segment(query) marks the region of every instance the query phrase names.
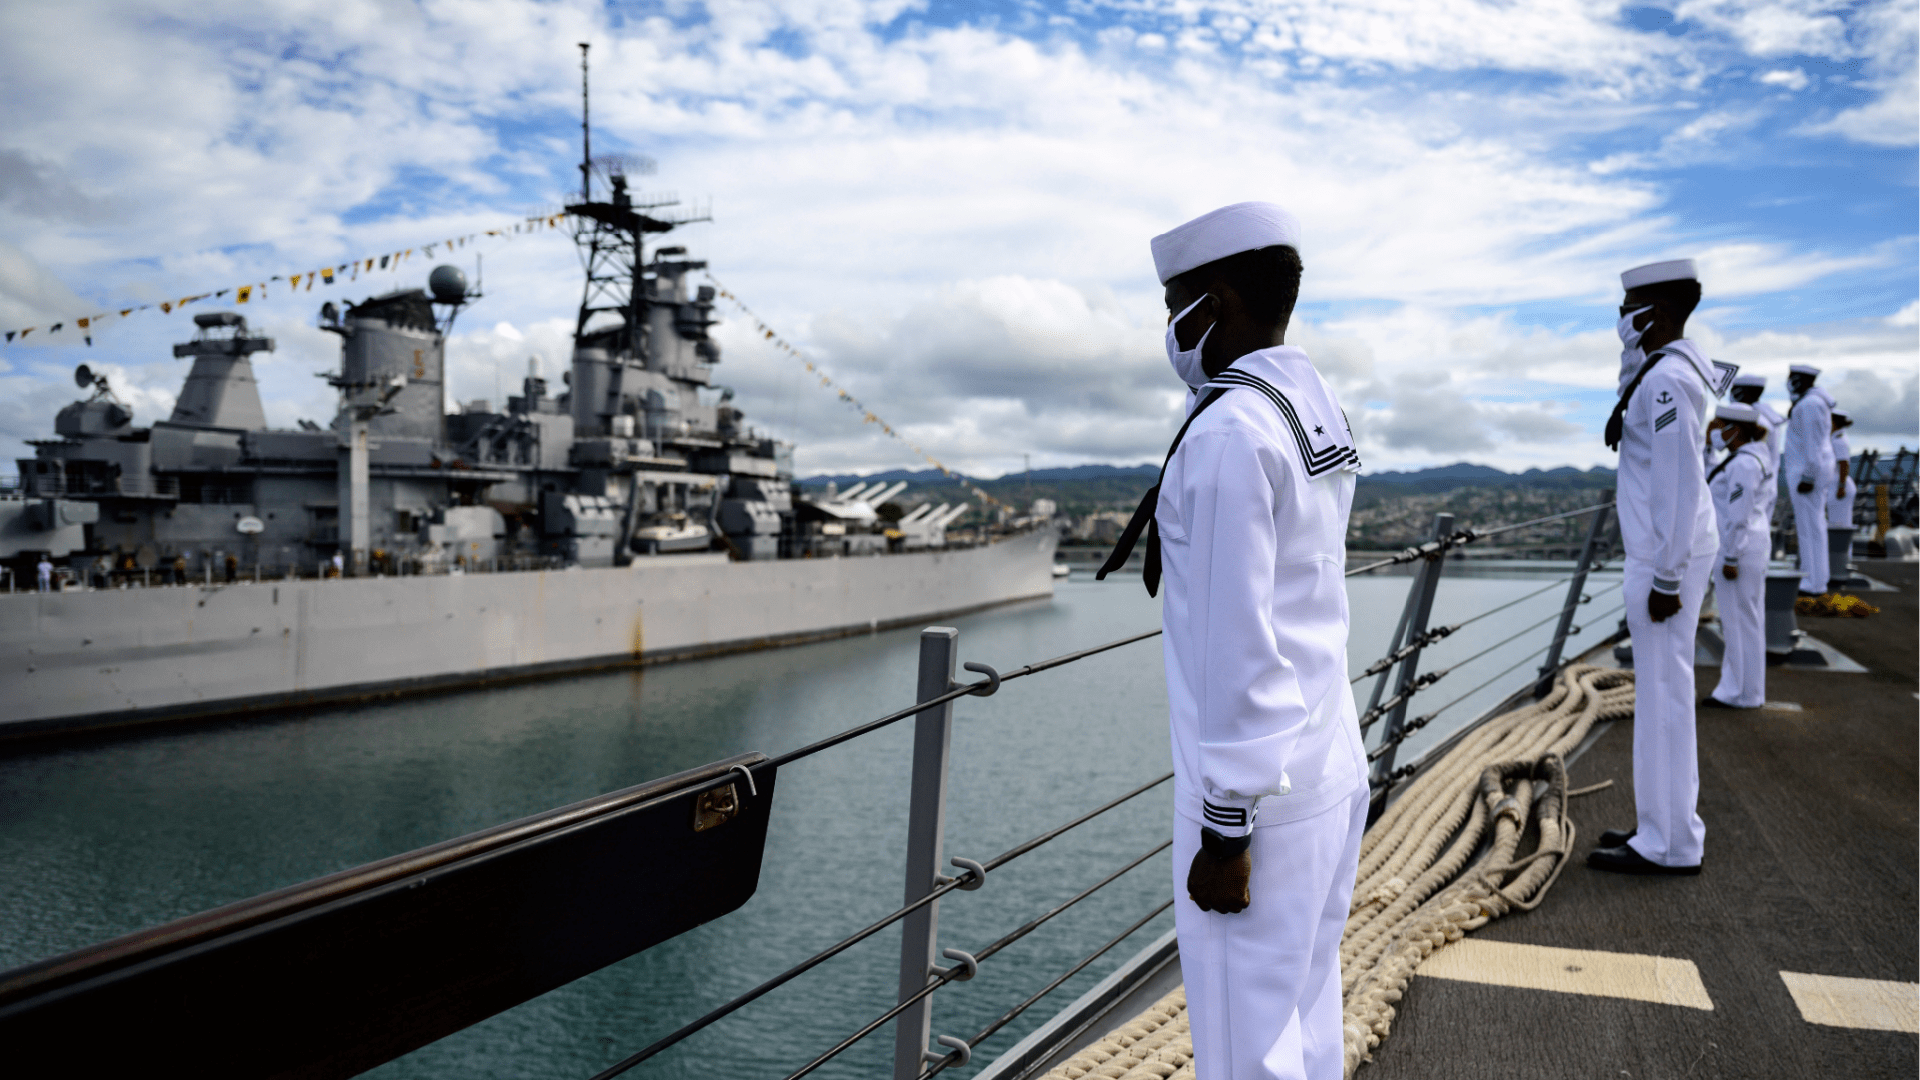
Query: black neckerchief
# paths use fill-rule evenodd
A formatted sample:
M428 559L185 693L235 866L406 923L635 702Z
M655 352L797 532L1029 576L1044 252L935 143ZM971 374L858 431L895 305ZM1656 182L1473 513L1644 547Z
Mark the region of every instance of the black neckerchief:
M1624 414L1634 393L1655 364L1668 352L1664 345L1652 354L1620 395L1619 399L1607 423L1604 435L1605 443L1610 450L1617 451L1624 432Z
M1201 413L1226 392L1227 387L1214 387L1199 403L1188 416L1172 442L1155 483L1146 493L1108 558L1095 576L1098 581L1124 566L1144 528L1148 538L1143 570L1144 583L1150 596L1156 596L1161 573L1161 560L1159 536L1155 516L1157 501L1166 468L1192 423Z
M1729 452L1728 456L1714 467L1707 475L1706 480L1709 484L1723 471L1729 466L1742 448L1753 445L1752 440Z

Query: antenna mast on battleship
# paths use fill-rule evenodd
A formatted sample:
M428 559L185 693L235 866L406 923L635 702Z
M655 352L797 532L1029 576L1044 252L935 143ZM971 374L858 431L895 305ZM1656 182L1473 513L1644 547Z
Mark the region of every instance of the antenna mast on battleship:
M565 207L575 222L575 237L585 269L585 285L575 331L575 348L601 349L612 360L643 358L647 296L641 267L645 234L668 232L680 224L711 219L704 213L658 216L649 212L678 204L678 198L668 195L634 200L628 186L629 175L644 175L654 171L654 163L646 157L619 155L591 156L588 42L580 44L582 75L582 188L579 202ZM618 315L618 324L605 323L589 331L589 323L600 314ZM598 173L608 186L603 200L595 200L594 177Z
M581 51L583 156L580 168L582 175L582 185L581 202L585 203L591 200L590 180L591 168L589 86L589 42L579 42L579 47Z

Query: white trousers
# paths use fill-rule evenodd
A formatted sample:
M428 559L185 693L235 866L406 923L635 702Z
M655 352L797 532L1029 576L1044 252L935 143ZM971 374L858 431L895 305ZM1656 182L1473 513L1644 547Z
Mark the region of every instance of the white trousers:
M1635 681L1634 776L1637 822L1632 848L1650 861L1667 866L1699 865L1704 848L1705 827L1697 812L1699 782L1695 720L1694 660L1698 621L1709 575L1717 564L1713 547L1693 553L1680 589L1681 611L1656 624L1648 613L1647 602L1653 579L1652 565L1629 557L1623 566L1625 609L1631 639Z
M1798 478L1792 479L1790 491L1799 550L1799 567L1802 571L1801 592L1826 593L1829 579L1829 567L1827 525L1827 504L1833 498L1834 476L1816 482L1813 491L1805 493L1798 492Z
M1854 527L1853 509L1857 494L1857 484L1850 475L1843 490L1836 484L1827 505L1827 524L1830 529L1846 529Z
M1737 557L1738 578L1729 582L1722 574L1717 564L1711 573L1725 644L1720 680L1711 695L1725 704L1754 708L1765 702L1766 649L1764 599L1768 562L1767 539L1761 536ZM1725 552L1719 558L1724 564Z
M1202 912L1187 895L1186 877L1199 843L1200 822L1175 814L1173 860L1176 924L1194 1048L1197 1080L1340 1080L1344 1072L1341 982L1339 950L1353 892L1368 803L1364 782L1351 798L1303 820L1254 828L1249 908L1237 914Z

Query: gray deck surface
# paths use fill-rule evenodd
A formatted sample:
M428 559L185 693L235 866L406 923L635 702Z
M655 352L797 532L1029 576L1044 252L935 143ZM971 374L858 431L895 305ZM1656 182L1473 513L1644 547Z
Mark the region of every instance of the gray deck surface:
M1364 1080L1533 1077L1914 1077L1919 1067L1914 1034L1820 1026L1804 1021L1779 972L1915 982L1920 781L1916 774L1920 619L1916 606L1916 564L1861 563L1864 572L1900 590L1861 594L1883 612L1868 619L1801 618L1801 627L1867 667L1867 674L1771 670L1767 697L1803 705L1805 712L1700 712L1701 814L1708 827L1704 872L1696 878L1643 878L1606 874L1571 864L1540 909L1499 919L1473 935L1485 940L1665 956L1694 961L1713 1003L1713 1011L1415 976L1388 1038L1358 1075ZM1576 787L1612 778L1615 787L1572 804L1583 855L1603 828L1632 826L1631 722L1612 725L1572 767ZM1718 668L1697 670L1702 695L1713 688Z

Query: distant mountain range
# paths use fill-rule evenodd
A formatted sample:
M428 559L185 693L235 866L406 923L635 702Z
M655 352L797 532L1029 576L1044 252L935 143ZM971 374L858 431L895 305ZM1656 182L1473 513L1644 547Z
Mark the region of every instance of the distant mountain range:
M1437 494L1469 487L1519 487L1565 489L1604 488L1615 484L1615 470L1599 467L1583 471L1567 466L1547 470L1533 469L1513 474L1493 467L1462 462L1449 465L1407 472L1389 471L1361 475L1358 486L1363 489L1379 486L1401 493ZM963 477L991 490L1003 489L1029 481L1052 488L1061 484L1092 481L1105 488L1115 481L1139 480L1143 489L1159 472L1155 465L1140 465L1128 467L1092 464L1078 466L1035 469L1030 474L1017 472L994 478ZM829 481L843 488L857 482L882 482L909 481L909 490L928 484L951 485L957 481L934 469L914 470L899 469L873 474L821 474L800 479L802 487L824 487Z
M803 478L797 482L806 487L817 487L832 482L841 487L862 481L891 483L904 480L914 483L953 483L958 477L982 484L991 483L1020 482L1030 478L1035 481L1073 481L1157 475L1157 467L1148 465L1125 467L1096 464L1038 469L1029 473L1017 472L994 478L973 477L957 473L952 477L943 476L937 469L911 470L898 469L872 474L824 474Z
M1464 462L1409 472L1391 471L1361 475L1359 483L1360 488L1383 487L1406 493L1438 494L1462 488L1513 487L1556 489L1608 488L1615 485L1616 470L1597 466L1585 471L1566 466L1547 470L1531 469L1521 473L1509 473L1496 468Z

